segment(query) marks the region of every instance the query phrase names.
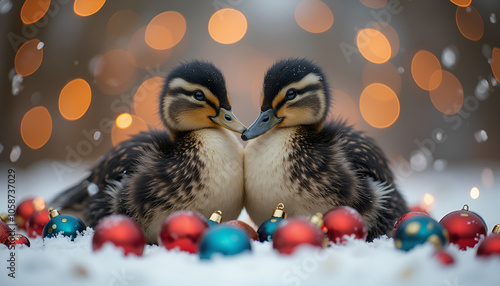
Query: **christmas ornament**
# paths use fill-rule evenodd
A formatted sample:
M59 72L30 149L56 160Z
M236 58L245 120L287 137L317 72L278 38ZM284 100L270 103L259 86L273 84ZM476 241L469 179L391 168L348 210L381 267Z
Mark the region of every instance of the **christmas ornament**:
M72 215L66 214L60 214L59 211L49 208L49 217L50 219L43 229L43 238L50 238L58 236L61 232L62 236L71 237L72 242L74 240L77 234L83 232L86 228L85 224L77 217Z
M220 225L209 228L201 237L198 249L200 259L210 259L215 254L220 254L227 256L239 254L247 251L251 251L251 246L249 238L245 231L240 228L228 225Z
M204 231L209 227L206 218L197 212L187 211L178 211L167 216L161 226L158 240L160 245L164 246L165 248L170 249L178 247L182 251L193 253L197 252L197 245Z
M4 244L10 248L10 246L25 245L29 247L30 247L30 242L28 238L21 234L16 234L12 236L11 237L10 235L4 243Z
M46 209L39 211L35 211L30 217L27 222L26 226L26 230L28 234L29 237L34 238L42 235L44 227L50 219L49 217L49 213L47 209Z
M293 218L280 222L277 226L274 232L272 242L273 240L273 248L282 254L291 254L299 245L311 245L315 247L321 248L323 247L325 235L323 231L307 219L301 218Z
M414 205L410 206L410 211L413 212L418 212L423 213L429 215L429 211L425 208L419 205Z
M263 222L260 226L257 231L259 238L260 242L268 241L272 240L272 237L275 229L277 225L281 220L286 219L286 213L284 210L284 204L280 203L279 203L276 208L273 212L271 218Z
M222 219L222 211L218 210L216 212L212 213L209 219L208 218L208 223L209 227L215 226L221 223Z
M478 215L470 211L468 205L464 205L461 211L454 211L446 215L441 219L440 224L444 226L448 231L450 243L457 245L461 250L465 250L469 247L474 247L478 243L482 236L486 236L487 232L487 227L482 218Z
M0 243L3 243L7 240L11 233L11 229L10 228L4 221L0 221Z
M145 248L146 240L143 231L136 222L129 217L124 215L111 215L102 219L95 228L95 232L92 241L92 247L95 252L102 247L105 243L110 242L124 250L124 254L127 255L131 253L141 256Z
M415 215L404 220L396 230L394 237L394 241L397 248L403 250L407 251L415 247L415 246L429 242L438 248L442 247L448 244L449 240L447 230L435 220L428 216Z
M396 222L393 229L392 236L394 236L396 230L402 222L406 219L415 215L420 215L427 216L427 214L423 212L411 211L401 216Z
M500 257L500 224L496 224L493 230L492 234L488 235L484 240L482 240L478 247L476 255L480 257L488 257L492 255L498 257Z
M26 224L30 216L36 211L40 211L44 209L45 207L45 203L43 199L44 198L38 197L36 198L31 198L27 199L20 203L16 209L14 218L16 223L18 227L22 229L26 229Z
M246 223L242 221L236 220L233 220L225 222L222 224L236 226L236 227L240 227L246 231L249 237L255 241L259 241L259 237L256 231L251 226Z
M437 249L434 254L434 255L439 262L443 265L450 265L454 264L454 258L448 252L443 249Z
M367 234L366 226L364 221L361 215L354 209L350 207L346 206L341 206L330 210L326 212L323 216L323 221L326 233L331 242L337 243L341 243L345 241L345 236L350 236L354 235L354 238L357 239L366 240Z

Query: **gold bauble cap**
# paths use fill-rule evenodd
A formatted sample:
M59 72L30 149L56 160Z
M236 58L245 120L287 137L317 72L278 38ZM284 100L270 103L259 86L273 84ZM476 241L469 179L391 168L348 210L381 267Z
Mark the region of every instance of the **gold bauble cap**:
M286 219L287 214L286 213L284 210L284 205L283 203L279 203L274 211L273 210L272 217L277 217L281 218Z
M0 219L7 224L9 222L9 218L7 214L3 213L1 214L0 215Z
M60 212L59 211L52 208L49 208L49 218L51 219L55 217L60 215Z
M500 224L496 224L493 228L492 233L493 233L495 234L500 233Z
M309 220L316 226L321 229L322 228L324 223L323 219L323 215L321 213L317 213L309 217Z
M217 223L220 223L222 220L222 211L218 210L216 212L212 213L209 219L209 220L213 221Z

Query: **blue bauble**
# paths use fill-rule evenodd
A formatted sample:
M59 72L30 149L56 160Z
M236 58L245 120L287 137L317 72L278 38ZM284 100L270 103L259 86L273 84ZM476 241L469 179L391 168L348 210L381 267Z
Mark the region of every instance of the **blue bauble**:
M278 223L284 219L285 218L279 217L271 217L271 218L263 222L258 229L257 232L258 233L260 242L269 241L271 241L275 230Z
M428 216L415 215L415 216L410 217L403 221L396 230L394 236L394 241L397 248L403 250L407 251L418 245L428 242L432 244L437 248L445 246L449 243L449 238L447 230L435 220Z
M220 224L216 222L211 220L207 220L207 222L210 228L211 227L217 226Z
M198 251L200 259L210 259L214 254L231 255L235 255L247 251L251 251L251 246L249 236L242 230L233 226L223 225L219 225L208 228L200 240L198 248Z
M72 215L66 214L59 215L58 211L50 211L49 209L51 218L45 226L43 230L43 238L50 238L55 237L60 234L64 236L71 237L72 242L76 236L78 232L83 232L86 228L85 224L77 217Z

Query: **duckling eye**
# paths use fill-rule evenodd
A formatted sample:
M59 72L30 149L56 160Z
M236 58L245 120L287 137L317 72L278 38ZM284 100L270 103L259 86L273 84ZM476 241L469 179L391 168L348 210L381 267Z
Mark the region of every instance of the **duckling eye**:
M195 99L200 101L205 100L206 97L205 96L203 92L199 90L195 91L194 90L193 96Z
M294 99L297 95L297 91L294 89L289 89L286 93L285 99L290 100Z

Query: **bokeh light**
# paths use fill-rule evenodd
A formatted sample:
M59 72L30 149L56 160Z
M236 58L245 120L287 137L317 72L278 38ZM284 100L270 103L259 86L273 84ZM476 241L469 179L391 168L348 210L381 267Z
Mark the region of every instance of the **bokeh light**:
M136 67L145 69L154 67L163 64L170 56L172 52L172 49L168 49L162 50L154 49L147 44L145 40L145 35L147 27L142 27L134 33L130 40L128 45L128 49L129 53L133 56L134 60L132 62Z
M411 72L414 80L419 87L425 90L432 90L437 88L441 83L441 65L439 61L436 56L429 52L424 50L419 50L414 56L412 60L411 67Z
M389 61L382 64L375 64L371 62L366 63L362 73L362 79L364 87L365 87L373 83L381 83L388 86L390 88L397 94L399 95L401 91L402 81L401 76L398 72L397 68Z
M138 13L132 10L127 9L123 9L116 12L110 17L108 22L106 26L106 34L109 39L118 39L124 37L128 37L141 27L141 19Z
M494 182L494 174L492 169L490 168L484 168L481 173L481 179L483 184L486 188L490 188L493 186Z
M461 108L463 104L464 99L464 95L462 86L458 79L454 75L447 71L436 71L434 75L431 76L431 82L435 82L434 77L441 77L442 79L441 84L437 88L430 91L430 97L432 102L436 109L445 114L450 115L457 113Z
M472 1L473 0L449 0L453 3L458 6L462 7L466 7L470 5Z
M477 187L473 187L470 191L470 197L475 200L476 199L479 197L480 193L479 189Z
M38 149L44 146L50 138L52 133L52 118L50 114L46 108L42 106L37 106L28 111L23 117L21 122L20 131L23 140L25 144L29 147L33 149Z
M370 8L377 9L379 9L383 7L387 4L388 0L360 0L361 3L366 6Z
M225 8L215 12L211 17L208 24L208 31L213 40L219 43L224 44L231 44L235 43L239 41L245 36L247 29L247 22L246 18L243 13L238 10L230 8Z
M122 93L130 89L134 83L137 72L134 64L134 58L129 52L119 49L115 49L107 52L99 58L94 68L94 75L97 87L104 93L110 95L114 95Z
M390 58L394 57L398 54L400 46L400 41L399 36L395 29L389 24L387 22L379 21L381 22L376 22L371 25L370 28L376 30L380 32L386 37L389 42L391 49L391 54Z
M38 39L33 39L28 41L21 46L17 52L15 56L15 69L17 73L23 77L33 74L40 66L42 62L43 58L43 46Z
M339 120L345 120L350 125L355 127L359 126L360 121L361 117L357 106L352 97L343 91L338 89L333 89L332 93L334 100L330 107L328 115L326 121Z
M492 51L491 64L491 66L492 72L496 79L500 82L500 48L496 47L494 47Z
M313 33L322 33L330 29L334 21L334 17L332 12L328 5L323 2L319 0L303 0L299 2L295 9L295 19L297 23L300 27L306 31Z
M131 119L130 123L128 127L122 128L118 127L115 123L111 131L111 136L113 147L124 141L141 132L148 130L148 126L144 120L137 116L128 114Z
M366 87L363 91L361 95L359 104L362 117L370 125L377 128L385 128L391 126L396 121L399 116L400 110L400 104L397 95L386 85L379 83L375 83Z
M389 60L391 56L391 46L387 38L379 31L371 28L367 28L359 31L357 35L357 46L362 55L368 60L374 63L380 64L385 62Z
M75 0L73 8L75 13L76 14L83 17L89 16L94 14L100 10L104 4L105 4L106 0Z
M484 23L480 14L475 8L471 6L465 7L457 7L456 14L456 23L459 29L463 36L470 40L477 41L483 36L484 30Z
M160 128L164 128L160 118L159 111L159 98L165 79L161 77L154 77L146 80L142 83L135 94L133 102L133 106L135 114L140 117L149 125L153 127Z
M32 24L36 22L42 18L48 10L50 6L51 0L26 0L22 6L20 15L21 19L24 24Z
M132 123L132 116L128 113L123 113L116 117L116 126L121 129L124 129L129 127Z
M186 21L183 15L175 11L168 11L159 14L152 19L147 26L145 33L145 41L153 49L161 50L170 49L179 43L183 38L186 31Z
M76 120L80 118L85 114L89 107L91 102L92 94L91 89L88 83L84 79L78 78L71 81L62 88L64 89L61 90L58 103L60 112L63 117L68 120Z

